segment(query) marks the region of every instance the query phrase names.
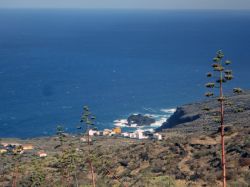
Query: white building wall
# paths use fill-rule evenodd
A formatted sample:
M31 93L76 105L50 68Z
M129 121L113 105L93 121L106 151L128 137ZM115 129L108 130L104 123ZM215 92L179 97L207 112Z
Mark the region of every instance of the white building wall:
M91 129L89 131L89 135L92 136L94 136L95 135L97 131L95 131Z
M148 137L144 136L143 132L144 134L144 131L142 130L137 130L136 132L135 130L136 138L141 139L145 139Z
M158 140L162 140L162 135L158 133L155 133L154 135L154 139L155 138Z

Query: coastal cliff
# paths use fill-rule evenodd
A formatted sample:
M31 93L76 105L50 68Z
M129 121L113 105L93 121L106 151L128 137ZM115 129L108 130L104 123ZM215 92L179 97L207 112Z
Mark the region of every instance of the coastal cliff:
M219 124L219 118L218 120L219 112L219 104L216 98L206 101L189 104L178 107L175 113L164 123L162 125L158 130L161 131L167 130L174 129L182 130L187 132L208 131L217 131ZM247 91L242 94L238 95L232 95L228 96L225 102L225 124L231 126L250 126L250 91Z

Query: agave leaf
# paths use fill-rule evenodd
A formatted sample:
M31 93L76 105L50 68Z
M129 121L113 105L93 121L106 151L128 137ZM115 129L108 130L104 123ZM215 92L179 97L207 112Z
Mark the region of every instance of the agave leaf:
M226 81L227 80L223 78L221 79L216 80L217 83L221 83L219 82L225 83Z
M217 58L222 59L224 56L223 52L221 51L223 50L219 50L218 52L217 50Z
M216 66L218 67L214 67L214 71L223 71L224 69L224 67L222 66Z
M216 83L207 83L205 86L208 88L214 88L215 84Z
M243 92L244 91L240 88L234 88L233 91L234 93L239 94Z
M229 74L224 76L226 80L232 80L233 78L233 76Z
M209 72L209 74L208 72L206 76L208 77L212 77L212 73Z
M217 100L220 102L227 100L226 99L226 98L222 96L223 97L219 97Z
M201 110L208 111L210 111L210 108L206 106Z
M214 95L214 93L210 92L209 92L205 93L206 98L207 97L210 97Z
M227 65L231 64L231 61L227 60L225 62L226 66Z
M232 74L232 70L224 70L224 73L227 74Z

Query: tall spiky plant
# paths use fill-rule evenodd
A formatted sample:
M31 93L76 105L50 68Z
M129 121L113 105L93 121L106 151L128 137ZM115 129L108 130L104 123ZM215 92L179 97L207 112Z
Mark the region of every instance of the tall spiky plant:
M63 144L64 141L65 143L64 127L60 125L58 125L56 129L56 133L58 137L60 142L60 146L64 145Z
M83 109L83 114L82 114L80 122L85 124L86 128L86 132L85 132L87 136L88 152L88 157L87 161L89 164L90 169L91 173L92 181L92 186L94 187L96 186L95 181L94 171L92 159L91 152L90 136L89 132L94 126L94 122L95 118L90 111L88 106L84 106Z
M19 146L15 146L12 150L10 150L9 154L13 155L12 156L13 162L14 162L13 166L12 181L12 187L16 187L17 185L17 181L19 173L19 168L20 170L19 166L23 149L23 148L20 144Z
M213 58L214 64L213 62L212 67L214 71L214 73L209 72L207 75L208 78L214 78L212 82L209 82L205 85L208 89L219 88L219 95L218 99L217 99L220 104L220 121L219 119L220 124L221 144L221 153L222 173L223 187L226 187L226 161L225 154L224 127L224 106L225 98L223 92L223 84L233 79L232 70L228 69L228 68L231 63L232 62L228 60L224 60L224 55L223 53L220 49L216 54L215 58ZM205 95L206 97L210 97L215 95L214 92L208 91Z

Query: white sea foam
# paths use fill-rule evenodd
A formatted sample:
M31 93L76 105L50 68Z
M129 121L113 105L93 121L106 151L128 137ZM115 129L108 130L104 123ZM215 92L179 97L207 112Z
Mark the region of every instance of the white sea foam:
M155 130L152 128L145 128L144 131L154 132Z
M115 123L114 125L118 127L127 127L127 125L123 124Z
M135 128L139 126L135 123L133 123L133 125L132 123L130 127L134 127Z
M113 121L116 123L128 123L126 119L122 119L118 120Z
M151 118L157 118L161 115L151 114L145 114L143 115Z
M128 125L128 121L125 119L119 119L121 120L116 120L114 121L114 125L120 127L126 127Z
M139 113L134 113L131 115L139 115Z
M162 112L169 113L174 113L176 110L176 108L173 108L169 109L163 109L159 110Z
M160 127L165 121L166 123L167 118L165 117L164 117L160 118L161 119L154 121L156 122L150 125L152 127Z
M123 119L115 120L114 123L115 126L123 127L127 127L139 129L150 129L154 130L155 128L160 127L163 123L167 121L167 119L177 110L174 108L170 108L166 109L161 109L159 113L161 114L157 114L157 111L150 113L150 111L148 110L149 113L143 114L145 116L149 116L147 117L154 118L156 121L154 123L149 126L138 126L138 124L132 123L129 127L128 122L128 120L127 119ZM136 115L139 113L135 113L132 115ZM153 112L153 109L152 110Z

